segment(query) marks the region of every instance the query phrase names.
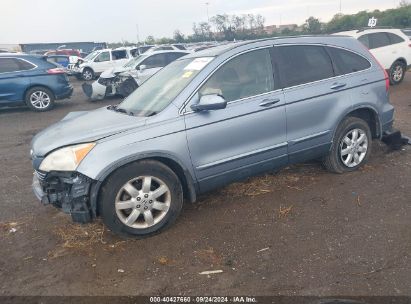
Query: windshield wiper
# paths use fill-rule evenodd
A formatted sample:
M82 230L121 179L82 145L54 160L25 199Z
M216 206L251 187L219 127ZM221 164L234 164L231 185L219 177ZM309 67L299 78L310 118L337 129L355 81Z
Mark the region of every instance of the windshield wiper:
M107 107L108 110L112 110L116 112L122 113L132 116L134 116L134 113L130 111L128 111L122 108L117 108L119 107L115 105L111 105Z

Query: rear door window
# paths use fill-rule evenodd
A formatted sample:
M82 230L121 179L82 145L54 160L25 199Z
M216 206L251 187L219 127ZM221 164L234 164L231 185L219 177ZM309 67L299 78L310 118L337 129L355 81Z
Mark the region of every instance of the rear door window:
M117 51L112 51L112 60L116 60L125 59L127 58L127 54L126 50L115 50Z
M168 53L167 56L167 61L166 63L168 64L175 60L184 56L188 54L184 53L174 52L176 53Z
M166 53L161 53L163 54L159 54L153 55L144 60L141 65L146 65L147 70L148 69L153 68L164 67L166 64Z
M370 49L374 49L387 46L391 44L389 37L386 32L382 32L378 33L375 33L369 34L369 39Z
M279 74L283 87L289 87L303 84L334 77L334 72L331 59L323 46L319 46L296 45L294 46L281 46L277 47Z
M327 47L331 55L335 65L336 69L336 74L339 75L347 74L360 71L365 70L371 67L371 65L369 61L363 57L350 51L338 48L331 47Z

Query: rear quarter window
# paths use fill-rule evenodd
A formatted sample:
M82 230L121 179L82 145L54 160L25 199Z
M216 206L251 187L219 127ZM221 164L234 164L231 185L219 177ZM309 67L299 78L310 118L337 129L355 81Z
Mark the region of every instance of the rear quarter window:
M391 44L396 44L404 42L405 40L401 37L395 34L391 33L387 33L387 34L389 37Z
M348 74L360 71L365 70L371 67L371 63L365 58L357 54L347 50L331 47L327 48L331 55L336 68L336 74L339 75Z

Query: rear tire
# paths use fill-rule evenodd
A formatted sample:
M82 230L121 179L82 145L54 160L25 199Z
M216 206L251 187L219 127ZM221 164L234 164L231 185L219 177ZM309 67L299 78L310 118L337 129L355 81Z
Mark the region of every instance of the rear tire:
M37 112L43 112L51 110L54 106L55 97L54 96L53 92L46 88L37 86L39 87L34 87L30 89L26 92L25 98L25 102L30 109Z
M129 237L140 238L151 236L160 232L169 227L176 219L181 211L183 203L183 192L181 184L176 174L168 167L162 163L152 160L144 160L127 165L114 172L107 180L100 193L100 199L99 210L104 222L114 233Z
M356 117L347 117L341 122L336 131L330 152L323 160L324 165L328 171L341 174L347 172L355 171L366 163L371 153L372 143L372 137L370 129L366 121Z
M403 80L405 75L406 69L406 67L404 63L400 61L395 61L397 62L394 62L390 69L389 73L390 83L392 85L396 85L400 84Z

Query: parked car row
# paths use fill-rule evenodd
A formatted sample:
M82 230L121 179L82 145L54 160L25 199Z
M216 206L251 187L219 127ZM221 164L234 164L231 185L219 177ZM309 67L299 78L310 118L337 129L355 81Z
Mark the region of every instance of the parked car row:
M389 80L386 72L363 45L350 37L331 36L292 37L236 43L189 54L174 61L153 76L117 106L109 106L87 112L72 112L62 120L39 133L32 141L31 153L34 170L33 191L43 204L51 204L69 214L77 222L88 222L100 216L113 233L136 237L146 237L162 231L173 224L182 210L184 200L194 202L200 194L211 191L228 183L310 159L322 159L326 168L332 172L341 173L355 171L366 163L371 153L373 140L392 133L394 107L389 102Z
M143 83L153 75L172 62L190 53L188 52L189 51L172 50L168 51L149 51L131 60L121 67L111 68L103 72L98 79L98 80L91 84L85 82L82 87L85 94L93 100L99 99L103 99L107 96L119 95L123 97L127 97Z

